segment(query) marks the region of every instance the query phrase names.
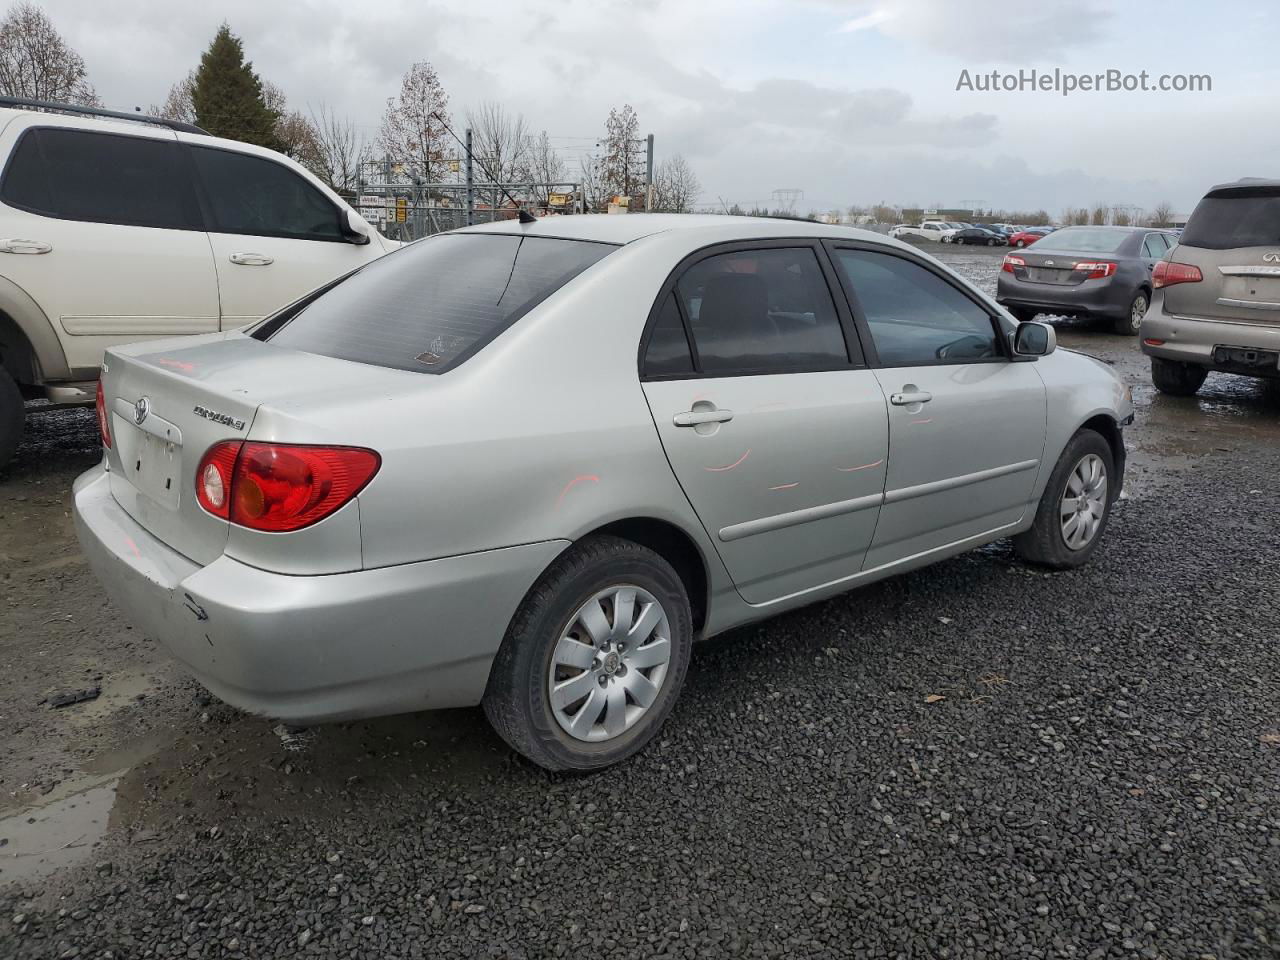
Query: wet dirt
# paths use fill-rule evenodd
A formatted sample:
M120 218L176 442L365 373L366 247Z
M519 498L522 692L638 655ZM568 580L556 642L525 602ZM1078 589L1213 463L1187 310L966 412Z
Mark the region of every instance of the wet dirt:
M298 734L216 703L110 606L79 554L70 513L70 483L99 459L99 439L91 410L33 412L16 459L0 478L0 649L7 667L0 674L0 884L51 873L91 857L101 845L149 843L165 832L266 815L304 804L309 815L341 817L360 807L362 796L411 791L424 782L452 783L459 794L485 789L514 761L475 709L328 726ZM1197 398L1170 398L1155 393L1136 341L1077 320L1041 317L1056 325L1060 346L1092 354L1112 365L1133 388L1137 420L1128 430L1130 498L1159 496L1162 481L1221 453L1280 448L1280 391L1246 379L1212 374ZM959 272L993 294L1002 251L930 249ZM56 692L96 685L103 691L97 699L55 710L48 701Z

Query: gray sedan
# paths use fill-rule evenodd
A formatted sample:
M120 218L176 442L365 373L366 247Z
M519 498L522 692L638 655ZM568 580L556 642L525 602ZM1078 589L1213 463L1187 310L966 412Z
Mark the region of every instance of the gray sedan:
M1152 276L1155 265L1177 241L1172 232L1149 228L1106 226L1076 226L1055 230L1026 250L1006 255L997 284L997 300L1021 320L1032 320L1039 312L1100 318L1109 322L1116 334L1135 335L1150 304L1153 287Z
M1127 389L1103 363L1056 347L1051 327L1015 323L981 293L916 248L872 233L815 224L723 216L567 216L471 228L414 243L295 303L250 330L118 347L107 354L98 406L105 458L75 483L74 516L85 552L112 599L218 697L247 710L297 723L482 703L493 726L515 749L547 769L597 769L630 755L652 738L674 706L695 640L1010 536L1024 559L1058 569L1083 564L1098 547L1123 480L1122 427L1133 414Z

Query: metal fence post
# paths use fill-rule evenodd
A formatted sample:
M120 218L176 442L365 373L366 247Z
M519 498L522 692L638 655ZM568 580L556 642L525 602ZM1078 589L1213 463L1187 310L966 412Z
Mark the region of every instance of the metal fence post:
M474 221L473 217L474 205L472 149L472 130L468 127L465 132L465 201L466 205L465 214L465 222L469 227Z
M654 186L653 177L654 145L654 134L649 134L646 138L646 173L645 212L651 212L653 203Z

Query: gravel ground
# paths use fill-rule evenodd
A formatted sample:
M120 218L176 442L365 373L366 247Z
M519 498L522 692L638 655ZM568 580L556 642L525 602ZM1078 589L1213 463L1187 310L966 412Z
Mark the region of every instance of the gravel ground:
M1255 384L1214 377L1198 402L1152 396L1133 342L1063 324L1062 340L1106 357L1134 381L1139 410L1129 490L1092 565L1051 576L1022 565L1003 543L699 645L681 700L659 740L631 763L589 778L547 775L513 758L473 709L287 732L210 701L110 612L60 524L64 484L93 444L46 456L39 440L0 484L0 549L15 562L4 582L18 626L3 625L0 646L20 656L2 679L0 836L55 822L43 873L0 858L0 956L683 957L1275 957L1280 947L1280 563L1273 520L1280 509L1280 410ZM103 701L50 712L38 696L88 669L103 674ZM957 268L988 283L999 256L947 251ZM22 537L34 517L44 535ZM41 624L59 609L74 619Z

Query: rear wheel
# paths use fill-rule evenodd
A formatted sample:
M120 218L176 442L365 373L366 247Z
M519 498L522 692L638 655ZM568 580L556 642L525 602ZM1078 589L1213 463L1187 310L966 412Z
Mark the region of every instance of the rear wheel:
M1024 240L1019 239L1014 242L1014 246L1018 248L1022 248L1026 245Z
M1154 386L1162 393L1175 396L1193 396L1203 384L1207 376L1207 369L1202 366L1180 362L1158 357L1151 357L1151 376Z
M7 370L0 368L0 469L5 468L12 458L22 435L25 419L25 405L21 392Z
M995 246L997 242L994 238L991 238L986 241L987 246Z
M531 590L514 617L493 665L482 705L493 728L514 749L544 769L588 771L605 768L636 753L656 734L675 703L687 669L692 637L692 618L686 588L671 565L653 550L616 537L588 538L558 559Z
M1132 300L1127 314L1117 318L1113 322L1114 330L1118 335L1136 335L1139 331L1144 316L1149 306L1148 294L1144 291L1139 291Z
M1015 549L1022 558L1030 562L1057 569L1075 568L1086 563L1097 548L1108 523L1114 492L1111 488L1113 469L1112 452L1106 440L1096 431L1085 429L1077 433L1067 445L1056 465L1040 501L1032 528L1014 538Z

